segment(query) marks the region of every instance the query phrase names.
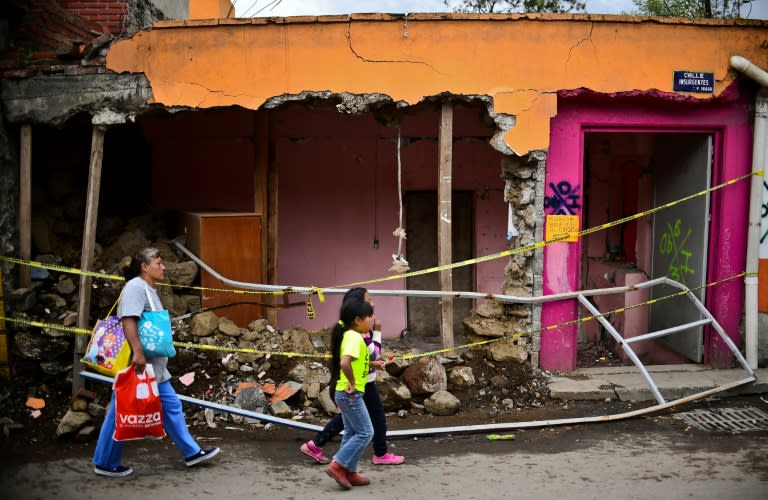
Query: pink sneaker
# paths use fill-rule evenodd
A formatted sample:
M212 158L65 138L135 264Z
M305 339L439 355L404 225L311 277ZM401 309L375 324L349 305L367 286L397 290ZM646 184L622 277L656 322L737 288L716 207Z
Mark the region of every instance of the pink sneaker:
M300 450L302 453L308 456L313 459L317 462L321 464L327 464L331 461L323 454L322 448L316 446L312 440L310 440L305 443L301 445Z
M386 454L380 457L374 455L371 461L373 464L380 465L395 465L402 464L405 460L404 456L397 455L388 451Z

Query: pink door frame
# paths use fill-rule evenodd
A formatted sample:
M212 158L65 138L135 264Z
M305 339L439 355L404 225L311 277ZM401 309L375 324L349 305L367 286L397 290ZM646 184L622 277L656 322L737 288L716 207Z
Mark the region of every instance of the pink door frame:
M585 90L559 94L557 115L552 119L550 144L545 177L545 196L550 195L550 186L564 181L571 184L573 194L583 183L584 134L594 131L633 132L692 132L712 134L714 139L712 186L748 173L751 168L751 150L752 136L749 106L753 91L738 84L733 85L718 98L706 101L655 92L619 96L598 95ZM712 193L710 205L711 215L707 283L730 278L744 271L746 258L747 215L749 182L740 182ZM573 323L562 327L555 326L578 319L578 303L574 300L547 303L542 306L540 366L546 370L571 371L576 368L577 346L577 325ZM544 248L543 267L543 295L579 290L580 285L581 241L570 243L555 243ZM744 289L742 280L732 279L707 290L706 305L736 345L741 346L739 327L743 313ZM718 336L707 329L704 337L705 347L704 362L719 368L731 366L733 361L730 351ZM583 211L579 208L575 210L581 218Z

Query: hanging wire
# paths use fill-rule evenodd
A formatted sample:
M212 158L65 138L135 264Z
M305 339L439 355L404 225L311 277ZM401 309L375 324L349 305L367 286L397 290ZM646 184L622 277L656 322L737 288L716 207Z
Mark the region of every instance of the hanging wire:
M393 266L389 268L390 272L402 273L410 269L408 262L402 257L402 245L403 241L406 237L405 229L403 227L403 213L402 190L402 174L401 151L401 130L398 125L397 140L398 191L399 213L398 227L394 230L393 235L398 237L398 242L397 253L392 255L393 259Z

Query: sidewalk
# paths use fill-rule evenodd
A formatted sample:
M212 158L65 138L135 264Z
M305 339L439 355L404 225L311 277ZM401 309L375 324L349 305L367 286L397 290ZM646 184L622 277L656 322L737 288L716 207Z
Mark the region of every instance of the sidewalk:
M604 367L580 368L571 373L551 377L548 385L551 398L567 400L603 400L610 399L624 401L651 401L655 400L644 377L636 366L621 366L619 367ZM668 401L674 400L749 377L743 368L720 370L715 370L702 365L687 364L685 365L662 365L646 367L650 375L663 397ZM731 395L768 393L768 369L757 369L755 373L756 381L740 386L719 394L726 396Z

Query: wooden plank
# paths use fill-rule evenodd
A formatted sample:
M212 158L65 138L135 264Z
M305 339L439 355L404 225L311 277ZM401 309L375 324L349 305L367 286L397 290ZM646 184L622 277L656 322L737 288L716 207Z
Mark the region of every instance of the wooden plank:
M268 254L267 273L267 284L277 284L278 276L277 277L278 262L277 258L278 246L278 177L277 166L275 161L274 148L274 144L270 141L268 145L269 149L268 166L269 164L268 175L268 211L266 219L268 243L264 250ZM277 309L271 307L267 313L267 318L270 324L277 325ZM270 113L268 122L270 130L274 130L274 115Z
M97 125L93 127L88 184L85 213L84 228L80 269L85 270L90 270L93 264L96 240L96 234L102 169L105 128ZM91 290L91 276L80 275L78 318L77 323L79 328L88 329L90 320ZM85 351L88 338L79 334L75 339L75 344L73 366L73 397L84 384L84 380L79 375L83 368L80 360Z
M254 174L254 211L262 216L261 233L261 248L267 250L261 252L261 283L268 284L275 284L270 279L270 260L272 253L268 250L270 238L268 214L270 213L270 187L269 182L270 160L270 113L267 109L256 113L255 139L254 143L255 149L256 166ZM275 308L267 308L262 313L271 324L275 324L276 312ZM272 295L263 295L262 302L275 305L276 296Z
M31 174L32 168L31 164L32 148L32 126L24 123L21 127L20 150L20 174L19 179L20 183L19 194L19 255L21 259L27 260L31 260ZM29 266L23 265L18 267L19 269L18 275L19 283L20 288L29 288L31 285L31 270Z
M438 194L438 266L450 264L452 259L452 151L453 129L453 104L444 102L441 109L438 144L439 163ZM453 298L442 298L441 303L441 331L443 348L449 348L454 346L453 323ZM452 269L440 271L440 291L452 291Z

